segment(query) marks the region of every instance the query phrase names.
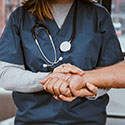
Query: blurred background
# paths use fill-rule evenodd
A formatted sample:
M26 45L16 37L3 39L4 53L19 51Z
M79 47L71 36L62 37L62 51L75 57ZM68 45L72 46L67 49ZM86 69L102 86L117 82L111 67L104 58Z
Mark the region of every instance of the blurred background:
M125 56L125 0L99 0L98 2L103 5L108 9L111 14L112 20L117 34L122 48L123 53ZM125 98L124 100L125 94L125 89L111 89L109 93L110 97L110 101L108 106L107 109L108 115L107 113L108 118L107 125L125 125ZM0 125L13 125L13 122L14 118L10 119L9 118L13 117L15 115L16 109L16 108L12 100L11 92L5 91L4 89L0 88ZM9 17L12 11L14 11L17 7L21 5L22 0L0 0L0 37L1 35ZM5 120L8 119L8 120L6 121L2 121Z

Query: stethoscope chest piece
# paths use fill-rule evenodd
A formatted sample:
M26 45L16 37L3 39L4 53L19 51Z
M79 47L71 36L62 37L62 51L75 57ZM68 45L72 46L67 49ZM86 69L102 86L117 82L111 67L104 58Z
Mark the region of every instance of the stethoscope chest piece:
M63 42L62 42L60 46L60 50L63 52L68 52L71 48L71 43L69 41L65 41Z
M36 23L34 27L33 26L32 31L33 37L38 48L41 54L46 61L48 63L46 63L41 66L45 68L47 67L51 67L58 63L59 62L63 60L63 57L59 57L58 59L57 55L57 51L52 37L51 33L47 27L43 24ZM49 60L44 52L40 46L39 41L37 39L37 34L35 32L36 29L38 33L39 30L45 30L45 31L49 37L54 53L54 61ZM73 29L72 34L69 40L70 41L64 41L60 44L59 48L61 52L66 52L70 51L72 46L71 45L72 42L75 36L76 28L76 19L77 9L76 7L78 6L75 6L74 13L75 11L73 19Z

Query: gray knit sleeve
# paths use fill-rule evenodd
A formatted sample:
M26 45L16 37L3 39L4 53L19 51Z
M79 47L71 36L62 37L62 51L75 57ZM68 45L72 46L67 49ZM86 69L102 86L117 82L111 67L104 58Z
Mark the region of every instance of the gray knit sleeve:
M43 90L43 85L40 84L40 80L41 80L49 74L50 73L41 73L43 72L34 73L30 71L25 70L24 66L22 65L17 65L0 61L0 87L5 89L8 90L20 92L27 93L41 91Z

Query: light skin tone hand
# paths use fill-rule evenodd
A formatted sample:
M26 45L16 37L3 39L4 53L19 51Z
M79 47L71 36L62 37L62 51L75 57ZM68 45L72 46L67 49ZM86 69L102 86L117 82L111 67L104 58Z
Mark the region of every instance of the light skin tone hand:
M69 101L69 102L74 100L76 98L78 97L93 96L95 96L97 94L98 88L94 86L93 85L88 83L84 83L83 80L82 76L76 75L72 75L68 81L66 82L69 82L69 87L72 94L73 95L72 97L61 94L62 95L56 96L55 97L56 99L64 101ZM74 96L75 97L74 99L73 97ZM64 89L65 91L65 88Z
M70 64L64 64L56 68L55 69L53 72L40 82L42 83L40 84L44 84L44 89L48 92L54 95L55 98L59 100L66 101L73 101L75 98L80 97L91 96L96 95L98 90L97 87L94 86L88 83L84 83L83 75L84 77L84 71Z
M52 94L56 95L57 96L61 94L68 96L71 96L71 93L68 86L69 86L69 83L65 82L71 77L71 73L76 74L78 74L82 76L84 73L84 71L70 64L64 64L54 69L53 73L52 73L45 78L45 79L40 82L43 84L44 84L44 89Z

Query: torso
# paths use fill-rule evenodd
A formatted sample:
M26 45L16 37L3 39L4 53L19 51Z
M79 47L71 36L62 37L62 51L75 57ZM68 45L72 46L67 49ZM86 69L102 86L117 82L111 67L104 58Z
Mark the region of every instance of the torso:
M98 32L97 26L97 22L95 22L95 18L97 18L96 9L95 5L89 4L82 4L79 0L78 4L77 17L76 21L77 21L76 27L77 26L75 37L72 43L72 47L71 51L64 53L60 52L59 45L64 41L69 39L72 33L72 23L74 9L74 5L70 10L63 24L59 30L59 28L54 20L49 20L48 18L45 22L40 22L48 27L52 35L57 51L57 55L58 57L62 56L64 59L63 61L55 65L50 68L43 68L42 65L45 61L45 60L40 53L39 50L35 44L34 40L32 37L32 33L30 32L35 24L35 17L24 11L24 20L21 25L21 30L20 34L22 42L22 45L24 53L25 63L25 67L29 70L35 72L49 72L59 65L63 63L70 63L84 70L88 70L96 68L100 51L102 34ZM16 120L17 125L26 124L35 124L39 125L43 124L50 125L62 124L93 125L105 125L106 115L105 109L108 102L108 97L109 96L105 95L94 101L90 101L85 98L79 98L72 102L63 102L55 100L52 95L44 91L43 92L33 93L28 94L18 93L13 93L15 102L18 108L19 109L17 113ZM45 32L41 31L38 35L41 48L42 48L46 55L50 60L54 60L53 51L50 42ZM28 26L27 23L25 23L28 22Z

